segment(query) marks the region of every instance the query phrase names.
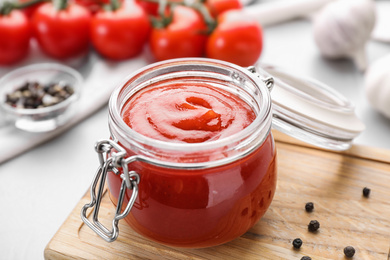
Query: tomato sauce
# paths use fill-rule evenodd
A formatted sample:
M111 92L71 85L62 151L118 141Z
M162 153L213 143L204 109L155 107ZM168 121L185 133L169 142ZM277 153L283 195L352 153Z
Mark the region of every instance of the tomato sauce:
M204 83L193 83L189 84L181 83L177 83L149 88L137 94L129 100L123 109L122 115L123 119L128 126L137 132L154 139L171 142L178 142L197 143L215 140L229 136L240 131L250 124L254 120L256 116L252 109L242 100L228 92L216 88Z
M133 229L144 236L160 243L172 246L197 248L213 246L228 242L248 231L264 214L268 208L274 195L276 186L276 155L274 142L270 132L261 145L255 148L248 154L232 162L219 166L204 168L170 168L137 161L128 166L140 174L139 193L134 206L125 220ZM255 120L256 114L247 103L234 94L207 83L168 83L149 87L135 94L127 101L122 110L122 117L125 123L136 132L154 139L177 143L196 143L209 142L230 136L241 131ZM108 180L111 201L116 204L122 178L109 171ZM129 199L133 191L127 190L125 204ZM131 149L127 147L128 154L135 154ZM204 162L212 159L205 157L200 161ZM180 163L182 159L179 155L175 160ZM224 151L220 150L219 154L224 157Z

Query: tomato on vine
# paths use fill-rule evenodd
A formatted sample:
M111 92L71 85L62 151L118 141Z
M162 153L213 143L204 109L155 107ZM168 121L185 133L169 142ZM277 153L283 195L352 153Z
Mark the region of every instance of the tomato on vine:
M31 20L34 34L41 49L49 56L59 59L64 59L76 57L87 53L89 49L89 31L91 15L88 9L72 2L67 3L67 0L62 0L55 2L59 4L55 4L51 2L43 3L35 12Z
M159 5L157 2L153 2L146 0L135 0L136 3L142 7L147 14L152 16L156 16L158 15L158 11Z
M211 34L207 42L206 53L207 57L227 61L242 66L249 66L255 64L259 58L261 54L263 46L263 38L262 29L259 23L253 20L249 20L244 17L238 11L233 10L223 13L218 19L218 24L214 31Z
M90 14L94 14L103 9L105 6L110 4L110 0L74 0L75 2L76 3L85 7L92 13ZM121 2L123 2L123 0L118 0Z
M205 47L207 39L207 35L208 27L201 14L196 10L192 8L180 5L176 5L171 10L171 17L163 17L160 24L158 22L153 29L149 41L149 45L154 58L158 61L175 58L188 57L200 57L204 55Z
M85 7L93 14L100 10L104 4L108 4L109 2L109 0L74 0L74 2L80 5Z
M31 30L27 16L19 10L12 9L12 7L5 4L0 9L0 38L1 36L0 45L0 65L10 65L19 61L20 61L27 56L29 50L29 46L31 35Z
M242 5L240 1L238 0L206 0L205 3L205 4L209 11L211 15L215 18L216 18L223 13L229 10L238 10L242 9Z
M18 0L17 3L18 9L19 9L26 14L28 18L31 18L37 8L43 4L46 0Z
M169 9L169 5L176 4L184 4L184 1L180 0L136 0L134 1L141 6L145 11L148 15L155 17L159 16L159 11L160 13L159 7L162 3L163 4L165 5L164 1L166 1L166 4L168 4L166 10L167 12Z
M135 56L141 53L148 38L151 29L150 22L144 10L137 3L125 3L121 4L115 1L112 1L111 10L102 10L96 13L91 22L91 29L90 33L93 46L98 53L107 58L117 60L127 59Z

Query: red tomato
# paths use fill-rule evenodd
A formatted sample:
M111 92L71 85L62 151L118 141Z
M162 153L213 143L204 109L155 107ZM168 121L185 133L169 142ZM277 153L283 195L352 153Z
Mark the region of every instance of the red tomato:
M104 5L106 5L110 4L110 0L74 0L74 2L85 7L93 14L94 14L100 10L101 10ZM122 0L117 0L121 3L124 1Z
M118 9L114 11L100 11L92 18L91 25L91 38L94 48L102 55L110 59L119 60L128 59L141 53L150 33L151 26L147 16L143 9L135 3L130 6L123 5Z
M142 0L135 0L137 4L138 4L144 9L146 13L153 16L157 16L158 12L159 4L157 2L153 2Z
M31 31L28 19L25 14L18 10L12 10L9 14L5 15L0 15L0 65L9 65L18 61L22 60L27 54L29 50L29 44L31 35Z
M45 2L39 2L37 3L32 5L28 7L23 7L25 8L21 9L23 13L24 12L27 16L29 18L31 18L33 14L38 7L44 3ZM23 4L27 2L31 2L31 0L18 0L19 4Z
M157 61L175 58L190 57L200 57L204 55L206 40L207 42L207 34L206 36L207 27L201 15L193 9L183 6L177 6L172 10L173 14L172 22L164 28L153 28L149 42L152 53Z
M85 7L93 14L100 10L102 6L103 5L109 3L109 0L74 0L74 2Z
M206 50L206 56L210 58L218 59L230 62L242 66L249 66L255 64L259 58L262 50L263 44L262 28L258 22L251 20L249 20L244 17L237 11L228 11L221 15L218 20L218 24L215 30L213 31L208 40Z
M216 18L224 12L229 10L242 9L242 5L240 1L238 0L207 0L205 3L205 4L209 11L212 16Z
M135 0L135 2L141 6L145 11L148 15L154 16L158 16L159 2L152 2L149 0ZM171 4L172 4L176 2L180 3L182 1L180 0L166 0ZM168 4L166 9L168 12L170 4L169 6Z
M89 47L89 29L91 17L90 13L86 8L71 2L64 10L56 10L52 3L50 2L44 4L37 9L32 18L32 24L35 36L41 49L48 55L58 59L65 59L78 56L87 52Z

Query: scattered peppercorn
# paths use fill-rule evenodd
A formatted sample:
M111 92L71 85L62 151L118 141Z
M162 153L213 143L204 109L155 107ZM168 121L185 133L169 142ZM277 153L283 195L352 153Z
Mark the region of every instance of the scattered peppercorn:
M292 243L294 247L294 248L299 249L302 245L303 242L302 241L300 238L295 238Z
M363 190L363 196L365 197L369 197L370 191L370 189L366 187L364 187Z
M300 259L303 260L312 260L312 258L308 256L304 256Z
M74 92L73 88L68 85L60 83L54 83L43 85L37 82L27 82L18 88L16 88L13 92L6 95L6 103L11 106L15 108L19 108L30 109L40 108L50 106L57 104L66 99L70 97Z
M313 232L317 231L320 227L320 223L316 220L311 220L308 226L309 231Z
M313 202L307 202L305 206L305 210L308 212L312 212L314 208L314 206Z
M346 257L351 258L354 256L355 252L355 251L354 247L350 246L348 246L344 248L344 253Z

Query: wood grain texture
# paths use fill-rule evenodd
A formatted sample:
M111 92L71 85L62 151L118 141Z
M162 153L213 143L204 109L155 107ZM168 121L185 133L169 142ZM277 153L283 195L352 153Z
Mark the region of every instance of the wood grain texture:
M357 249L353 259L378 259L389 260L390 242L390 151L358 146L352 147L349 151L338 153L314 148L276 132L273 133L277 141L278 161L278 182L275 197L267 213L255 226L242 236L226 244L212 248L198 249L184 249L167 247L148 240L131 230L123 220L119 223L120 233L118 239L112 243L105 242L81 222L80 211L83 205L89 202L89 192L85 195L46 247L44 254L45 259L299 259L306 254L314 259L344 259L343 247L350 245ZM100 221L109 227L115 211L106 192L101 206ZM322 227L315 233L308 232L307 224L314 219L318 220ZM292 240L298 237L304 241L299 251L292 248ZM305 203L310 201L315 204L314 212L308 213L304 210ZM371 189L370 198L362 197L362 189L367 186Z

